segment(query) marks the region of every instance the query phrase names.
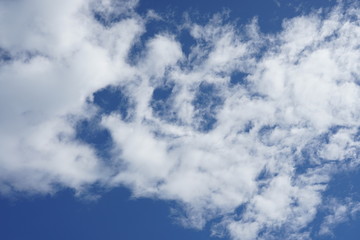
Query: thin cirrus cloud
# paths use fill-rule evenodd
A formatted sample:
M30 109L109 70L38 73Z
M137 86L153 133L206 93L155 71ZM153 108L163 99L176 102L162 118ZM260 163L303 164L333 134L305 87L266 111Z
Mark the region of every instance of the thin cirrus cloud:
M360 67L358 6L339 3L331 9L315 11L284 21L282 31L270 34L261 33L256 19L243 26L226 20L226 12L216 14L203 23L196 22L188 14L174 31L160 31L142 41L148 21L158 21L164 24L165 18L153 10L142 16L136 12L137 1L52 1L0 1L0 43L1 51L0 74L0 144L0 193L6 197L21 193L34 194L54 193L64 187L74 189L79 196L92 194L89 189L95 184L107 188L125 186L131 189L135 197L145 197L176 201L182 208L174 211L174 217L185 226L201 229L211 220L213 236L227 235L236 240L259 239L272 239L279 231L289 239L311 239L313 235L310 225L323 205L329 210L317 234L331 234L335 225L355 216L359 209L359 203L350 198L334 198L326 204L326 192L333 176L340 171L348 171L358 167L359 144L360 92L359 81ZM187 30L194 42L185 54L179 33ZM102 134L101 143L89 139L88 132L94 135Z

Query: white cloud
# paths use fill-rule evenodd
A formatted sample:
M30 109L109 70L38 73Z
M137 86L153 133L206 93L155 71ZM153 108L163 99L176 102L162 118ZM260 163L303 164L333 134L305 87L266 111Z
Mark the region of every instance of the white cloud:
M83 112L85 100L93 92L111 83L124 80L134 73L125 61L126 53L133 43L133 38L142 31L143 23L134 19L125 21L115 25L111 30L102 27L93 20L84 2L75 1L46 3L41 1L20 1L14 2L3 0L1 9L5 13L6 20L1 21L2 36L0 46L12 56L11 61L1 63L0 70L0 107L2 114L0 125L2 150L0 154L2 183L1 192L17 191L52 192L57 189L56 185L63 185L81 191L85 185L94 183L107 177L108 170L103 171L101 162L90 147L73 142L74 132L71 121L67 121L67 115L88 114ZM118 50L116 59L110 53L114 50ZM27 9L25 14L18 14L13 13ZM122 44L115 44L120 40ZM37 19L43 19L39 23Z
M359 146L355 138L360 109L359 98L360 55L357 40L360 36L360 28L354 19L359 17L359 8L338 6L323 17L317 12L285 21L281 33L266 36L259 31L255 20L242 28L230 23L224 23L222 14L215 15L208 24L202 25L188 20L186 27L196 41L188 57L181 52L181 44L172 33L159 33L147 41L138 62L131 65L127 62L129 52L144 32L148 16L142 17L135 13L136 1L121 1L121 6L112 1L89 2L77 1L48 3L33 0L31 4L25 1L1 2L2 16L7 21L0 21L0 47L13 56L10 61L0 63L0 108L2 115L0 122L0 193L11 196L14 192L53 193L60 186L73 188L79 193L86 191L86 187L97 182L106 187L128 186L136 196L178 201L185 213L178 213L179 221L190 227L202 228L206 222L215 218L222 218L213 229L215 235L225 231L234 239L270 239L273 233L283 228L289 239L309 238L310 233L304 230L316 215L332 173L348 158L357 167ZM108 85L121 85L134 103L133 118L124 122L117 113L102 117L101 124L109 130L115 143L110 163L105 164L92 147L75 140L74 120L95 115L96 111L85 102L96 91ZM164 116L157 116L151 106L153 91L166 82L175 85L167 101L168 109ZM345 218L349 211L326 217L321 233L329 232L329 226ZM230 84L232 74L243 72L244 84ZM207 128L198 127L207 123L203 115L214 118L214 124ZM94 11L100 12L104 22L94 20ZM195 104L201 94L208 97L203 104ZM217 95L216 102L211 102L211 94ZM200 94L204 85L210 89Z

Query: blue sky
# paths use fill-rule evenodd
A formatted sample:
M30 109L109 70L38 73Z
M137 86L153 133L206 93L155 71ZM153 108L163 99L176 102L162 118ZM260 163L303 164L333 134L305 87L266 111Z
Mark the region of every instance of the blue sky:
M359 171L360 141L360 74L359 27L360 7L356 1L308 0L216 1L58 0L51 2L42 0L0 2L0 137L0 239L130 239L225 239L229 240L276 239L357 239L360 207Z

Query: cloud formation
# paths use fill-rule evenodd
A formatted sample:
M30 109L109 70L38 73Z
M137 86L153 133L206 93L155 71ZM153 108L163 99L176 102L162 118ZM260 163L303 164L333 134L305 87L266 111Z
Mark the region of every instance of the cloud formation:
M28 1L0 1L1 56L0 69L0 144L0 191L2 195L12 195L20 192L31 193L53 193L64 187L73 189L79 194L86 194L88 188L95 184L108 188L122 186L130 188L135 196L174 200L182 207L174 214L183 225L201 229L209 221L213 221L212 234L220 236L227 234L234 240L271 239L280 231L289 239L311 239L311 230L307 227L315 218L329 182L334 173L358 167L359 144L360 94L359 9L356 5L345 6L340 3L332 9L315 11L283 22L283 28L279 33L265 34L260 31L256 19L244 26L226 20L226 13L216 14L205 23L199 23L188 17L173 31L161 31L143 41L142 37L147 33L146 27L149 21L165 21L152 10L143 17L135 12L137 1L57 1L50 4L40 0ZM95 122L93 127L107 131L112 138L107 159L97 153L96 146L78 139L78 123L85 119ZM344 219L359 205L350 199L325 219L319 234L331 233L330 228ZM102 110L106 104L98 93L110 89L123 97L122 109ZM182 48L185 44L178 35L186 30L194 41L187 55Z

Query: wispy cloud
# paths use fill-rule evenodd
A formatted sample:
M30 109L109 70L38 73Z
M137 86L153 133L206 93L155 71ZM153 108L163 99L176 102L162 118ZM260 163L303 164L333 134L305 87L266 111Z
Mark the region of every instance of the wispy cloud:
M194 41L187 55L182 50L183 42L179 41L179 30L160 32L151 37L140 51L132 51L146 30L147 17L135 12L137 1L121 1L120 5L112 1L59 1L48 4L43 1L4 1L0 3L0 46L8 55L0 63L0 145L0 192L5 196L19 192L38 193L52 193L63 187L74 188L78 194L85 194L89 185L98 184L107 187L127 186L137 196L177 201L185 213L179 215L179 221L188 226L201 228L210 220L217 219L213 229L215 235L225 232L235 239L270 239L279 230L289 239L310 238L310 231L307 227L315 217L323 198L323 193L334 171L358 166L359 142L358 135L360 54L357 40L360 36L359 7L338 5L328 12L314 12L288 20L283 23L283 30L275 34L262 34L255 20L241 27L224 19L226 14L216 14L204 24L187 18L180 31L188 31ZM100 117L98 123L110 132L113 143L107 162L99 156L93 146L76 140L76 124L78 119ZM92 103L93 93L108 86L120 87L133 106L127 110L130 117L126 119L117 111L102 112ZM353 207L343 206L345 210L325 218L319 233L328 233L330 226L342 221ZM138 54L133 63L129 63L129 54ZM153 11L151 21L162 18Z

